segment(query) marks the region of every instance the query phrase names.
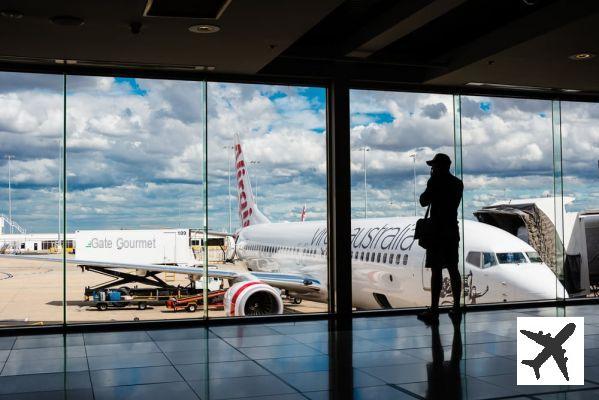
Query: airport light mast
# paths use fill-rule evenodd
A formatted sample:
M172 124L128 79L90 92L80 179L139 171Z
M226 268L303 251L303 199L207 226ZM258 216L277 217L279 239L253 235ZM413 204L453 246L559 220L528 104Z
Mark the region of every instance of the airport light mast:
M14 233L13 232L12 215L12 208L11 187L11 160L15 158L14 157L13 155L6 155L6 157L8 161L8 192L9 206L10 234Z
M418 215L417 214L416 192L416 153L413 153L409 155L413 160L413 196L414 212L414 216Z
M255 170L254 172L255 180L256 191L255 189L255 198L256 208L258 205L258 175ZM250 161L249 163L254 165L258 165L262 163L259 161ZM256 169L257 171L257 168Z
M231 151L235 147L226 145L222 148L227 150L228 175L228 233L232 233L232 211L231 188Z
M370 151L371 149L367 146L363 146L365 147L355 148L354 150L363 152L363 157L364 179L364 217L366 220L367 216L368 205L367 190L367 173L366 156L366 152Z

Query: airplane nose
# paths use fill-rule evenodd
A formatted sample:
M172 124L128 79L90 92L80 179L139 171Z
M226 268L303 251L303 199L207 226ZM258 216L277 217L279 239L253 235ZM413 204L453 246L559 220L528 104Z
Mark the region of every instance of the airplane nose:
M525 266L520 265L521 271L521 280L520 289L525 298L524 300L552 300L568 298L568 294L563 286L556 276L544 263L540 265L530 266L523 267Z

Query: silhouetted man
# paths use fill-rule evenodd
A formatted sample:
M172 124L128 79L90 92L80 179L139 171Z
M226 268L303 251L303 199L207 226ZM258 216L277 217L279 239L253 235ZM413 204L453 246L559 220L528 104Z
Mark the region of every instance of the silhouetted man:
M430 309L419 314L418 318L427 323L433 323L438 321L438 308L442 284L442 268L447 268L450 276L452 293L454 302L449 317L460 317L461 276L458 269L459 255L459 244L460 236L458 222L458 208L462 198L463 188L462 181L450 173L451 160L446 154L438 153L427 163L431 168L431 176L428 181L426 190L420 195L420 204L424 207L430 206L430 217L433 230L433 235L431 242L426 251L426 267L431 269L431 305Z

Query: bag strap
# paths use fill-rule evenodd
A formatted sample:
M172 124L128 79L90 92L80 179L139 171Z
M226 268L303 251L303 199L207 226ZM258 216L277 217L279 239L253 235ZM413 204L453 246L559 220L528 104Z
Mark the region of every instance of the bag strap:
M428 219L429 215L430 207L431 207L429 203L429 206L427 208L424 219Z

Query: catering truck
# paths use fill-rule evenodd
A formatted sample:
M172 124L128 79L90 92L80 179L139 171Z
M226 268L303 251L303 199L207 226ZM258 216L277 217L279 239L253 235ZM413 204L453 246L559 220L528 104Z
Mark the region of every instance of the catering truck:
M193 265L197 263L191 246L191 229L149 229L147 230L77 230L75 234L77 259L92 261L97 261L121 263L144 264Z

